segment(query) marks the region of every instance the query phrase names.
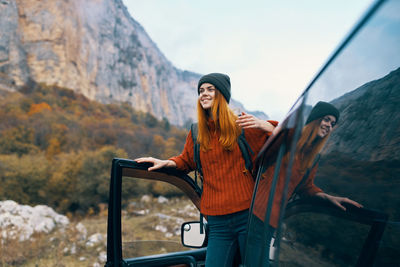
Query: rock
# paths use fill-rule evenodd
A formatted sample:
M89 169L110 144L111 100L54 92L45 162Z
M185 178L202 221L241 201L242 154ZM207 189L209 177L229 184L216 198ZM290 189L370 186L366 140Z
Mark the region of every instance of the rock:
M94 234L89 237L87 243L86 241L86 246L91 247L95 246L101 243L104 239L103 235L99 233L95 233L97 234Z
M85 240L87 236L87 230L85 226L80 222L75 226L75 227L78 232L80 236L79 235L79 240Z
M165 235L166 238L170 238L174 235L172 233L168 232L165 234Z
M33 233L49 233L56 229L62 229L69 225L69 220L66 216L58 214L50 207L43 205L38 205L34 207L26 205L20 205L14 201L10 200L0 201L0 229L2 238L10 238L14 239L17 238L21 241L27 240L31 237Z
M149 213L149 209L147 209L143 210L133 211L132 214L137 216L141 216L145 215Z
M69 255L67 254L74 255L76 254L76 244L74 243L72 243L69 248L68 246L63 249L63 251L64 255Z
M75 255L77 252L76 244L74 242L71 246L70 250L70 254L73 255Z
M100 253L98 257L98 259L100 262L104 262L103 263L107 261L107 253L104 251L100 252Z
M147 195L143 195L141 198L140 202L143 203L150 203L152 200L151 196Z
M168 203L168 199L167 198L163 196L159 196L157 199L157 202L161 204L163 204Z
M162 225L156 225L155 230L165 233L166 233L168 229L167 228L166 226Z
M400 127L384 127L400 120L400 112L398 112L398 104L400 101L400 67L382 78L369 82L350 92L332 101L332 104L336 106L341 112L338 126L332 133L322 154L328 154L334 152L339 152L359 160L372 161L376 161L387 160L391 161L400 159L400 151L397 146L400 142ZM365 112L365 107L368 107L368 112ZM369 134L359 134L360 132Z

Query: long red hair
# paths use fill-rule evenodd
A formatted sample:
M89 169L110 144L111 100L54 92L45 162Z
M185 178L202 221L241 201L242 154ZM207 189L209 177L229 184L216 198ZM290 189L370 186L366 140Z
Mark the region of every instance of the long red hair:
M197 140L200 144L200 148L204 151L210 149L210 143L211 135L210 130L208 126L208 119L213 118L216 128L216 130L220 130L220 134L219 141L223 148L231 151L234 147L241 132L241 128L236 124L237 116L229 107L228 103L220 92L216 89L214 101L210 111L203 109L200 103L199 99L197 104L198 122L198 135Z
M301 170L304 171L312 166L314 160L317 154L321 151L329 137L331 132L322 138L317 135L322 119L322 117L311 122L304 126L301 136L297 144L297 149L296 154L300 157L301 161Z

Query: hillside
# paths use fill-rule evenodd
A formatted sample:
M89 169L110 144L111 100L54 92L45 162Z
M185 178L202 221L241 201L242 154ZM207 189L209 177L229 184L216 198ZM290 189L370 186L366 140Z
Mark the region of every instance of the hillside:
M322 189L337 195L348 196L360 202L366 207L386 212L392 220L397 220L400 215L398 208L400 204L400 200L398 197L400 165L400 154L399 150L400 140L400 114L398 106L400 99L400 68L379 79L369 82L358 88L336 99L332 102L341 112L338 126L332 134L323 153L317 175L316 182Z
M400 160L400 150L398 149L400 142L400 114L398 106L400 102L400 68L393 71L380 79L367 83L359 88L336 99L332 102L341 112L339 127L336 129L329 142L330 146L327 147L326 153L336 151L361 160L373 161L386 160ZM367 112L364 107L368 107Z
M149 114L134 111L129 104L102 104L88 99L84 96L64 88L36 85L32 88L25 87L21 92L12 92L0 91L0 155L0 200L11 199L23 204L46 204L61 212L78 212L97 211L99 203L107 203L111 161L113 157L133 158L146 155L164 158L179 154L183 147L187 132L169 124L167 120L159 121ZM141 188L126 188L134 196ZM154 188L153 193L161 193Z
M181 126L188 122L196 120L195 103L197 96L196 87L200 74L177 69L162 53L148 35L142 26L131 17L121 0L98 0L42 1L3 0L0 4L0 26L2 30L0 37L0 89L14 91L32 82L72 89L92 100L96 100L102 103L129 103L135 110L149 113L160 120L166 118L172 124ZM235 104L244 110L240 103Z

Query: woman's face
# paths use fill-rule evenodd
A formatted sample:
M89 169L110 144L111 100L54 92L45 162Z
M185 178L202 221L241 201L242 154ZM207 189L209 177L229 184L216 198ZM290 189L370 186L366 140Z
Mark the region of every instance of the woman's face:
M320 126L317 133L319 137L323 138L330 133L336 124L336 119L334 116L330 115L325 115L327 116L324 116L320 124Z
M203 109L207 110L211 109L215 99L215 93L216 89L215 86L209 83L204 83L200 86L199 91L199 100L201 105Z

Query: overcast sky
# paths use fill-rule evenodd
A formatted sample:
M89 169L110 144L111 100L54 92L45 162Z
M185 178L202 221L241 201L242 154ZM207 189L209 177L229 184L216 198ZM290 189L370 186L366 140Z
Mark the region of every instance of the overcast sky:
M231 78L233 98L243 103L246 109L263 111L272 118L281 120L316 73L346 36L373 1L369 0L254 0L250 1L226 0L213 1L209 0L123 0L133 18L140 23L167 58L179 69L192 71L202 74L213 72L227 73Z

